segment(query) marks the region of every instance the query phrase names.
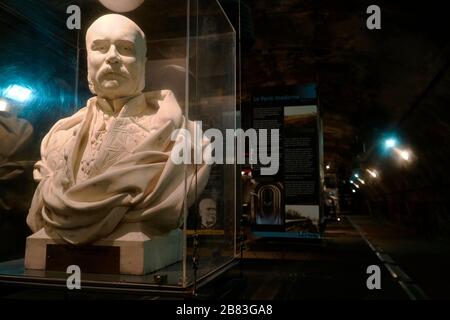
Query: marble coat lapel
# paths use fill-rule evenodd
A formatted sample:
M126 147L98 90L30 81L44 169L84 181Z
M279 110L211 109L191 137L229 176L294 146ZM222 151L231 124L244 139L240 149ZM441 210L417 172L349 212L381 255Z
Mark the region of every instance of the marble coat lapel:
M68 155L67 163L68 165L69 182L71 186L76 184L77 175L82 157L87 143L89 138L90 127L92 124L93 115L95 106L95 98L88 101L88 108L80 129L77 133L72 153Z

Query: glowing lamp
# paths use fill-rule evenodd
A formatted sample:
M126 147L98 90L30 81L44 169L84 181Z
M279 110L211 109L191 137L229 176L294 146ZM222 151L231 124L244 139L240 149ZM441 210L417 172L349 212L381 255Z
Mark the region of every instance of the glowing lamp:
M32 92L32 90L26 87L18 85L10 85L4 92L4 96L9 99L22 103L27 101L31 98Z

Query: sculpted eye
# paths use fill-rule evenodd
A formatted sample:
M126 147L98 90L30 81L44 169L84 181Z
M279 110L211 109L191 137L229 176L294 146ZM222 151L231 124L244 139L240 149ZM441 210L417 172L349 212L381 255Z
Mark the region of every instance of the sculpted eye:
M120 53L124 55L129 56L133 55L135 53L135 49L134 44L129 41L118 41L117 43L117 47Z
M109 48L109 46L103 41L95 41L92 46L92 50L102 52L106 52Z

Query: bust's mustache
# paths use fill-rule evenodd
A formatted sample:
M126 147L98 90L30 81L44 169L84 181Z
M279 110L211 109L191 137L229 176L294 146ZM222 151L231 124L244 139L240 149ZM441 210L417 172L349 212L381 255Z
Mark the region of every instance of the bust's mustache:
M114 77L118 76L120 77L129 79L130 78L130 74L129 73L126 69L122 68L118 69L115 69L108 67L101 69L98 74L98 78L101 79L102 79L108 76L112 76Z

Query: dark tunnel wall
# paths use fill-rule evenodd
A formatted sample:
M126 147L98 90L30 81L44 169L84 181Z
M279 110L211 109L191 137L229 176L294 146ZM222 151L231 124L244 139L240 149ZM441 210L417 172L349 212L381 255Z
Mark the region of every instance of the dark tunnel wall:
M448 91L450 84L450 71L447 65L441 72L435 82L430 85L423 98L403 119L400 124L396 127L398 134L406 140L406 144L412 149L413 157L411 163L400 163L391 159L384 159L377 156L370 157L369 163L375 163L382 171L379 181L370 184L366 192L368 199L369 210L385 217L404 226L421 235L450 239L449 188L450 175L448 168L448 161L450 154L450 113L448 109L450 102Z
M353 195L349 186L342 189L341 199L351 197L354 205L347 208L356 213L367 212L378 215L420 234L446 238L450 233L450 218L447 192L449 177L447 163L450 153L449 143L448 78L449 41L446 32L448 24L441 2L431 1L426 5L400 1L378 1L382 11L382 30L371 31L366 28L366 7L373 3L366 1L271 1L246 0L242 3L251 9L255 41L251 49L242 51L242 86L244 99L258 87L302 84L313 81L317 82L324 126L325 164L331 164L331 170L337 174L342 186L357 169L364 173L366 168L375 167L380 171L380 178L373 181L366 175L367 184ZM385 155L379 147L380 139L389 132L395 133L404 144L410 148L414 156L408 165L401 165L391 156ZM248 110L243 110L243 119Z

